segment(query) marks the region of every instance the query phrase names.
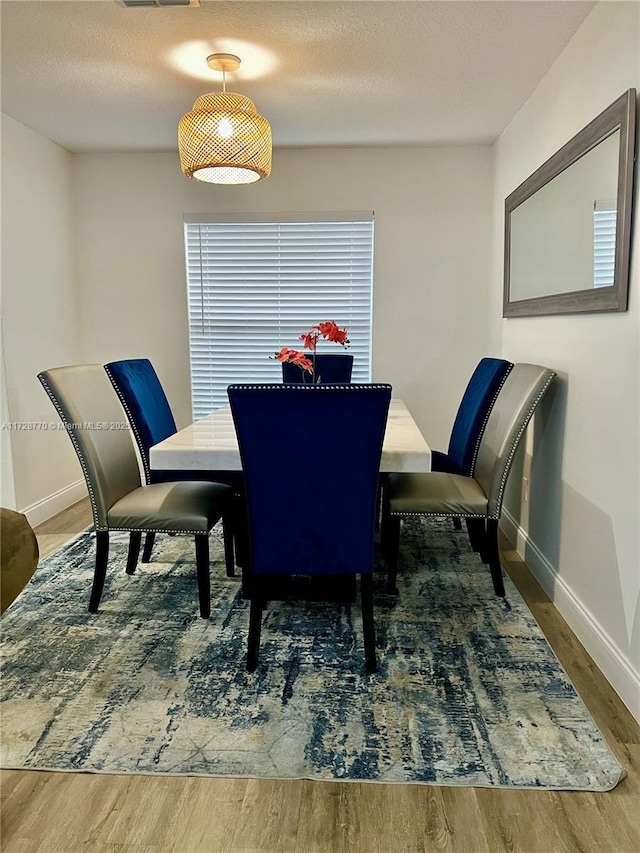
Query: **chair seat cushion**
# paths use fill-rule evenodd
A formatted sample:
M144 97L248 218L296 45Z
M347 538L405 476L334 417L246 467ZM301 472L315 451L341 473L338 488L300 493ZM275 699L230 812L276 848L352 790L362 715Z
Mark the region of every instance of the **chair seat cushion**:
M114 529L178 532L207 533L220 518L233 498L233 491L231 487L215 483L195 482L171 482L154 484L137 488L115 503L108 512L108 527Z
M422 474L394 474L389 477L388 485L389 507L392 515L402 515L417 514L466 516L487 515L488 507L487 497L477 481L470 477L442 472L433 472Z

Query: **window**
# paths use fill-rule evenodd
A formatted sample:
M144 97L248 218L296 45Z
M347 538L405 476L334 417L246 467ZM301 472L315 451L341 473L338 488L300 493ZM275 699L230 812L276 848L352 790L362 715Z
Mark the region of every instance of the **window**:
M616 220L617 216L616 201L598 201L594 202L593 221L594 259L594 288L609 287L614 285L616 236Z
M348 351L354 355L353 382L371 381L371 351L373 214L341 214L329 215L304 215L273 220L255 216L246 220L206 215L185 216L185 236L193 419L201 418L227 402L227 385L238 382L281 382L281 364L268 358L282 347L299 348L298 336L319 321L332 320L348 330L351 342ZM323 340L317 352L336 353L342 348Z

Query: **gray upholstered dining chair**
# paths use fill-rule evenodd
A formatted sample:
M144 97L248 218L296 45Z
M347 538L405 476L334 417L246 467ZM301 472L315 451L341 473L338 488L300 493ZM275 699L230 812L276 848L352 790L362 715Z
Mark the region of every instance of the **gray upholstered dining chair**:
M518 445L535 410L556 375L554 371L541 366L521 363L515 365L505 380L492 408L479 447L473 477L445 472L434 472L423 474L393 474L389 476L385 497L385 547L389 561L388 588L395 591L399 556L401 521L405 517L424 516L439 516L460 517L477 520L482 526L479 549L483 560L489 564L495 592L499 597L505 594L498 547L498 523L501 515L505 486Z
M96 559L89 611L97 613L105 581L109 550L109 533L112 529L131 533L126 572L133 575L136 566L143 532L195 535L196 567L200 613L203 618L210 616L209 532L216 523L233 511L233 489L226 485L204 482L165 482L142 486L134 446L117 397L101 364L64 366L41 372L38 377L56 409L72 442L84 474L90 498L96 534Z
M452 428L447 453L432 449L431 470L473 476L478 450L484 429L498 394L513 364L507 360L486 357L481 359L470 378L460 403ZM480 549L482 539L477 519L467 518L466 524L472 546L475 551ZM383 517L381 545L385 546L384 538L389 527L386 517ZM460 517L452 516L453 525L457 529L461 528ZM388 506L383 499L383 508L385 512ZM383 490L387 480L386 476L383 481Z

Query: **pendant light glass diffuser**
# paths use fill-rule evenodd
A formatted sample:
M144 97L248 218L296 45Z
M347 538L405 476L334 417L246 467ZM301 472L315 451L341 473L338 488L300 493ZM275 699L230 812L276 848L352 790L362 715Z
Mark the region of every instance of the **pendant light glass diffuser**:
M182 171L188 177L205 182L223 184L240 184L253 183L270 175L272 158L272 140L270 123L264 117L258 114L254 102L244 95L226 91L223 75L223 91L210 93L197 98L191 111L181 118L178 128L178 144ZM241 62L237 57L226 54L214 54L207 59L209 66L223 71L236 69Z

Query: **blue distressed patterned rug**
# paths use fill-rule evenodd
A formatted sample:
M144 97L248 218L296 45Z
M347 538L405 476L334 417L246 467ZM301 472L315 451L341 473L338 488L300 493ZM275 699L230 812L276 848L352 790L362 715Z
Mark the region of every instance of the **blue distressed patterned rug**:
M464 532L455 532L448 521L416 520L405 525L398 598L385 594L383 564L376 576L376 625L379 673L365 676L359 605L270 602L264 616L259 668L253 675L244 671L249 607L239 596L239 580L226 578L219 535L212 534L212 618L198 618L193 541L187 538L159 536L152 563L140 565L133 578L124 574L127 535L112 534L111 559L99 614L87 612L94 557L93 537L86 532L42 561L30 584L2 617L3 658L2 767L142 774L178 774L563 789L609 790L624 774L512 583L506 578L507 599L495 597L488 570L470 550Z

